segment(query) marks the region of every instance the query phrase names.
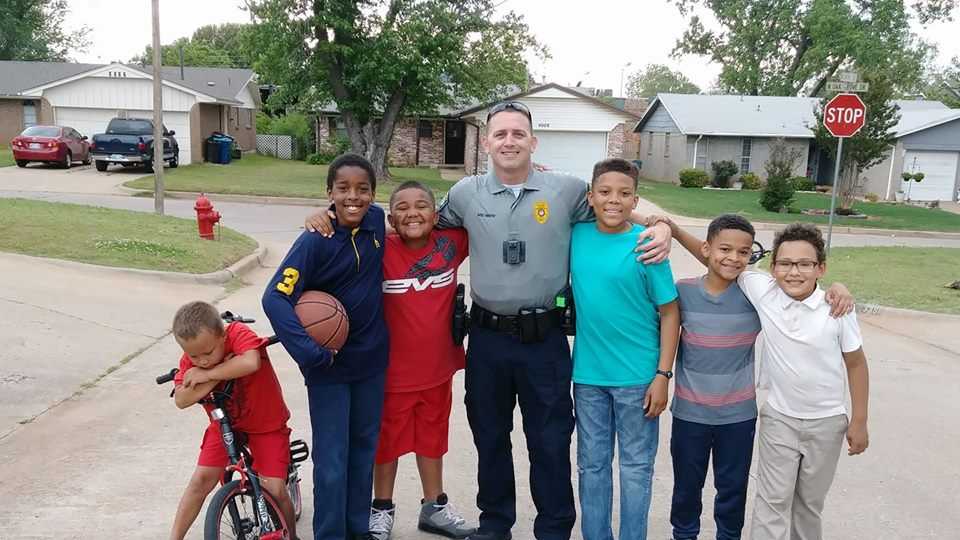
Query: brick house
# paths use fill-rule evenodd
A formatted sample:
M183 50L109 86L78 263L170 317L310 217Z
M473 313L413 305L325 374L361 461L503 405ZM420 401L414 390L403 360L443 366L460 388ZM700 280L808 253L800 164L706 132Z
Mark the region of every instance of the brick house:
M153 96L151 67L125 64L89 64L15 61L0 61L0 144L5 145L26 127L41 124L71 127L88 136L104 132L110 119L120 116L152 118ZM244 150L256 147L256 111L262 103L252 70L242 69L167 66L162 68L164 125L175 132L180 148L180 165L201 161L203 141L215 130L235 137Z
M618 98L606 101L587 95L576 89L549 83L503 98L522 102L530 108L534 123L534 132L539 141L534 160L557 170L563 170L585 178L590 176L594 162L607 157L639 158L640 137L632 131L646 106L646 101ZM459 110L449 110L414 118L403 118L398 121L388 153L388 163L398 166L463 167L468 174L485 173L488 160L479 139L484 136L487 109L501 100ZM333 136L346 137L346 132L338 112L332 106L317 114L316 139L318 149L330 146Z

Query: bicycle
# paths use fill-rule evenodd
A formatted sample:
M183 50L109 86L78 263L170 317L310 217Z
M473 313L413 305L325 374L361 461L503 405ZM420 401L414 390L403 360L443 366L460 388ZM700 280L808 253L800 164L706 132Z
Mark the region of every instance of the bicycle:
M282 513L270 494L261 487L246 440L245 434L234 431L226 409L226 402L230 399L234 384L233 380L225 382L222 389L212 391L209 396L197 403L214 405L210 417L219 422L223 443L230 461L221 479L221 486L210 500L204 522L204 540L234 539L253 540L290 540L288 528ZM299 464L309 457L309 450L305 441L298 439L290 442L290 464L288 469L286 486L294 507L295 520L299 520L302 510L299 471ZM254 320L227 311L220 315L225 322L254 323ZM174 368L155 379L159 386L173 381L180 368ZM275 336L270 336L263 347L273 345L280 340ZM238 480L233 479L234 473L240 476Z

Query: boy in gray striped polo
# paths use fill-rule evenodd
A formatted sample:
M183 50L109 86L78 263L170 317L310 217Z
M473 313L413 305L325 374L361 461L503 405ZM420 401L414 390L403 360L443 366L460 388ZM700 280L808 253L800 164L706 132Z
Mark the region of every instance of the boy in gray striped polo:
M673 415L671 449L675 477L670 517L675 540L696 539L699 533L703 489L709 460L712 454L716 495L714 509L718 539L739 539L744 522L748 477L752 455L757 414L754 377L754 344L761 329L758 315L737 284L737 277L749 264L755 232L749 221L739 215L723 215L712 221L708 229L707 241L699 248L709 270L705 276L678 280L677 285L680 305L682 331L676 362L675 390L671 410Z

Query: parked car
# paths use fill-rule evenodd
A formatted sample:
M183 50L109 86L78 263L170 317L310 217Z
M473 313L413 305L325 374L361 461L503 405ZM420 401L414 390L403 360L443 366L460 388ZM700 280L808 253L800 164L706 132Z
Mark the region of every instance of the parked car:
M59 165L64 168L70 168L76 161L87 165L91 163L90 148L87 137L82 135L72 128L56 126L33 126L27 128L19 135L12 140L11 144L14 160L19 167L26 167L29 162L42 162Z
M153 148L153 120L134 118L114 118L108 124L106 133L94 135L90 146L92 157L98 171L106 171L110 163L119 163L125 166L143 165L148 171L152 171L154 155ZM163 126L163 159L172 168L177 168L179 150L174 131L169 131Z

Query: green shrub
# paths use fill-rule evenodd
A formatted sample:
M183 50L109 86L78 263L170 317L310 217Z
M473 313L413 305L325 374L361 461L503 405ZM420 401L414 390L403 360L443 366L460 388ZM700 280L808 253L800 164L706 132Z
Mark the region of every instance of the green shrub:
M876 202L879 200L879 196L877 194L873 193L868 193L865 195L865 199L870 202Z
M682 187L693 188L701 188L707 185L709 181L709 176L707 172L700 169L692 168L686 168L679 171L679 179Z
M762 207L771 212L780 212L784 209L789 208L793 200L795 190L791 180L785 177L769 177L765 186L762 192L760 203Z
M742 189L749 190L757 190L763 187L763 183L755 173L749 172L740 175L740 180L742 184Z
M297 159L303 159L307 152L307 148L312 132L308 118L303 114L295 112L290 112L285 115L273 117L258 116L258 120L257 131L260 133L278 135L286 135L294 138L297 148ZM261 124L261 118L268 118L268 119Z
M789 179L793 186L795 191L815 191L815 186L814 182L810 179L806 177L802 176L796 176Z
M723 160L710 163L714 174L712 183L713 187L726 188L730 187L730 179L739 171L737 164L729 160Z
M307 163L313 165L329 164L335 159L338 154L331 152L316 152L308 155L306 159Z

